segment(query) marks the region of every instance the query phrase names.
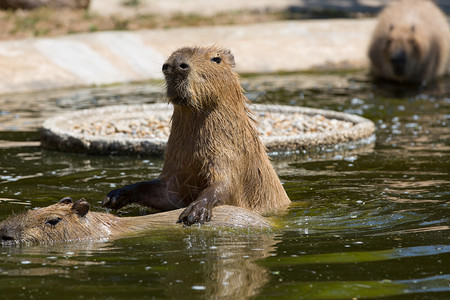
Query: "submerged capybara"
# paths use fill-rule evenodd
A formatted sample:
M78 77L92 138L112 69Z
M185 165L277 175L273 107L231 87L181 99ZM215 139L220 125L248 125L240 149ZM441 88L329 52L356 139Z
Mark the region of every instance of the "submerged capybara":
M444 14L432 1L424 0L400 0L386 7L380 14L378 18L378 23L373 33L369 48L369 58L371 62L371 71L375 77L399 82L414 83L428 82L439 76L450 73L450 29Z
M264 213L286 206L290 201L279 180L269 160L247 105L248 101L244 95L238 76L233 70L235 62L231 51L216 47L186 47L175 51L162 66L166 82L168 100L174 105L171 130L166 148L164 166L159 177L151 181L140 182L110 191L103 201L104 206L116 209L133 202L162 210L170 210L187 206L177 221L188 225L210 221L212 208L221 204L239 206L260 213Z
M58 203L45 207L28 211L15 215L0 223L0 241L2 245L34 244L46 244L75 241L112 239L134 234L147 230L177 226L176 221L182 209L136 217L119 217L111 214L96 212L91 212L89 203L83 199L73 202L70 197L62 198ZM269 229L270 225L264 218L258 214L242 208L224 205L216 207L214 211L215 216L210 225L216 227L221 227L265 229Z

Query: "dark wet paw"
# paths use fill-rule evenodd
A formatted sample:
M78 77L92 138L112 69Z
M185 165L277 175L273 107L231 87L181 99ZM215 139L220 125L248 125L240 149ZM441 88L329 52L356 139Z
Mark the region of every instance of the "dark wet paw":
M117 209L121 208L130 203L130 201L127 197L126 193L123 188L119 188L121 189L116 189L109 192L102 202L102 206L105 207L113 209Z
M211 219L212 214L211 210L206 207L194 202L190 205L181 213L177 222L178 223L182 223L189 226L195 224L195 223L204 224L205 222L209 222Z

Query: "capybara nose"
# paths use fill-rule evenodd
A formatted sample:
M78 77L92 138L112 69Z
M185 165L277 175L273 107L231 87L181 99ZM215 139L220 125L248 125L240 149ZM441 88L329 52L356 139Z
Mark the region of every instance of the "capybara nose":
M186 62L181 62L179 65L179 69L183 71L187 71L189 68L189 64L185 63Z
M7 231L3 229L0 229L0 237L2 242L9 241L15 240L13 239L15 238L7 234Z
M391 62L394 64L402 64L406 63L406 52L404 51L400 51L398 52L397 52L391 56Z
M10 241L14 240L14 238L9 236L8 236L4 235L6 236L1 236L1 241Z
M174 72L185 72L189 70L190 68L189 64L183 61L176 61L172 64L166 63L163 64L162 69L162 70L164 74Z
M404 51L400 51L391 56L391 62L394 72L397 76L400 76L405 75L406 69L406 63L407 59L406 54Z

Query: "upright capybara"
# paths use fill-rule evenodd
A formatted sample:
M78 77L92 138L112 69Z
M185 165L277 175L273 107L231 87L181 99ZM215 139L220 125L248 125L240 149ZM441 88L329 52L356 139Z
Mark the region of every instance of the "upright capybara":
M445 16L441 11L432 1L424 0L400 0L386 7L380 14L378 18L378 23L373 33L369 49L369 55L373 75L380 78L401 82L414 83L428 82L439 76L446 74L450 71L450 29Z
M75 241L113 239L142 232L146 230L176 226L176 221L182 209L136 217L118 217L111 214L96 212L91 212L89 203L83 199L73 202L70 197L62 198L58 203L45 207L28 211L15 215L0 223L0 244L5 245L50 244L55 243ZM271 228L269 224L263 217L258 214L239 207L225 205L214 208L215 218L210 224L215 227L221 227L265 229Z
M174 106L171 131L167 145L162 173L155 180L136 183L111 191L103 201L104 206L116 209L133 202L162 210L170 210L182 207L187 207L179 217L178 221L188 225L210 221L212 208L220 204L239 206L260 213L264 213L286 206L290 201L281 184L269 160L247 105L248 101L244 95L238 76L233 70L234 58L230 51L216 47L186 47L175 51L162 66L167 88L167 97Z

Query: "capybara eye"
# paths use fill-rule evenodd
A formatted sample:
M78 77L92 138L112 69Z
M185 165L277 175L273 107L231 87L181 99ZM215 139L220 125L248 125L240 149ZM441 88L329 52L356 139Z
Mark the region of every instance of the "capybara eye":
M222 60L221 57L215 57L211 58L211 61L216 62L214 63L220 64Z
M163 71L167 71L169 67L169 64L165 63L164 65L163 63L162 70Z
M45 224L51 225L53 227L59 223L62 219L63 218L57 217L55 218L53 218L46 221Z
M71 197L65 197L58 201L59 204L69 204L73 203L73 201Z

